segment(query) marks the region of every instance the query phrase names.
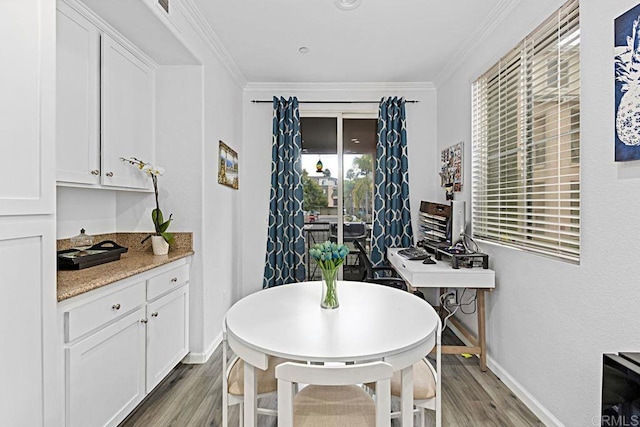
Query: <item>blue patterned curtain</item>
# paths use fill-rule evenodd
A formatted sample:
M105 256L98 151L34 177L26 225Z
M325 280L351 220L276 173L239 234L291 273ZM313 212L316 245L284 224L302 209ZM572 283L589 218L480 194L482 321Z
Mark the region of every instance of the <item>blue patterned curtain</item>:
M304 280L304 253L305 249L303 232L304 220L302 204L303 200L300 121L297 97L287 99L273 97L273 127L269 223L263 287L266 288Z
M413 245L413 236L410 211L406 125L405 102L403 98L382 99L379 106L377 143L376 150L372 250L371 259L375 266L383 262L388 247L408 247Z

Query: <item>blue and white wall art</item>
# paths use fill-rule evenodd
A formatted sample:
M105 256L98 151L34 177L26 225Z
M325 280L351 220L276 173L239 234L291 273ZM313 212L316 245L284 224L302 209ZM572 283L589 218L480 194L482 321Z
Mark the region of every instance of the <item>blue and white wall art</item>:
M615 122L616 126L615 139L615 161L627 161L640 159L640 4L615 19Z

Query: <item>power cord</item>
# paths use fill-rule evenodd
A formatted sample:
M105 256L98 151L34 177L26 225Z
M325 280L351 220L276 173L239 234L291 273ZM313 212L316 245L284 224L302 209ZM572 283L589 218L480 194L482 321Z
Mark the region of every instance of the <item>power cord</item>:
M479 247L477 244L470 235L469 235L465 233L462 236L462 243L465 249L466 253L471 254L480 253Z
M448 319L454 315L458 310L460 308L460 304L456 304L454 310L450 311L445 301L444 302L445 298L448 294L444 294L440 296L440 306L444 308L449 314L445 317L442 323L441 332L442 332L446 329Z
M448 319L452 317L459 310L464 314L468 315L476 313L477 307L477 291L471 299L467 302L463 302L464 296L468 289L464 288L460 296L460 302L452 305L456 308L452 311L450 310L446 300L450 294L448 293L440 295L440 306L446 310L448 314L444 319L442 323L442 332L446 328ZM470 312L466 312L463 307L470 306L470 305L474 307Z
M462 293L460 299L460 309L463 314L473 314L476 312L477 306L476 302L477 300L477 290L476 292L472 298L472 299L465 303L462 302L464 295L467 290L466 288L465 288ZM463 308L461 307L466 306L470 306L468 305L473 305L473 309L469 312L465 312Z

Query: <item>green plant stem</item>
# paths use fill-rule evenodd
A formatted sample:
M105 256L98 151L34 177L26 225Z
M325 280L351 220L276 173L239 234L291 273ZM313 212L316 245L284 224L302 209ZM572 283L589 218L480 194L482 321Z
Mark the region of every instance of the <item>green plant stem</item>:
M321 306L324 308L337 308L338 306L337 290L336 285L337 268L329 269L322 268L322 274L324 283L323 286L326 286L326 291L324 288L323 291L324 297Z
M155 196L156 208L158 213L160 212L159 205L159 197L158 192L157 175L153 174L151 175L154 188ZM157 220L156 222L155 220L154 225L156 231L156 235L161 235L160 229L160 225Z

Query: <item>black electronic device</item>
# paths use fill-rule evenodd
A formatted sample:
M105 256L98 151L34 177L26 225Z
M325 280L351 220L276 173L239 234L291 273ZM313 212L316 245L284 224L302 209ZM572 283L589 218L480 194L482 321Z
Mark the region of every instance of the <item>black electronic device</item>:
M626 353L622 352L618 354L604 354L603 358L601 406L601 426L624 426L637 424L640 419L640 353Z
M429 256L428 252L424 248L414 247L409 248L398 250L398 255L399 255L408 260L423 260Z

